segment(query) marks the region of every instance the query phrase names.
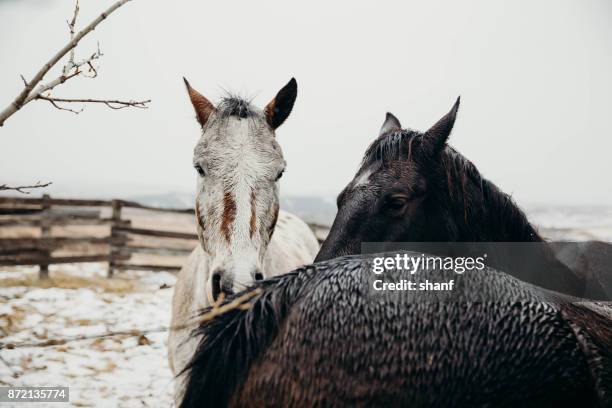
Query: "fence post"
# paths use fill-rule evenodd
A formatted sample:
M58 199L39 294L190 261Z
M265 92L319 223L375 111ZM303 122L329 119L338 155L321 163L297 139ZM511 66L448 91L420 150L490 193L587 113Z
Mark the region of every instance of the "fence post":
M44 194L42 197L41 210L42 208L40 225L41 231L41 239L49 238L51 235L51 227L50 222L49 211L51 207L50 202L50 195ZM49 264L39 264L39 279L43 280L49 278ZM47 259L51 254L48 248L44 247L45 248L39 248L42 255Z
M121 216L122 204L120 200L113 199L112 202L112 208L110 238L118 238L121 234L116 229L121 223ZM116 263L115 258L121 251L121 246L114 242L110 242L110 254L111 258L109 262L108 272L107 277L109 278L113 277L116 267L115 268Z

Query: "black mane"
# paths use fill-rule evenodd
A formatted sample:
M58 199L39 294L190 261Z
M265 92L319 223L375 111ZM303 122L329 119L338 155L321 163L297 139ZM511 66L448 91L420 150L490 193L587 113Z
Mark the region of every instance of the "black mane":
M461 154L448 145L442 155L442 165L446 174L448 194L451 200L460 204L457 208L463 209L463 218L466 223L473 222L478 219L482 222L490 223L495 228L503 228L507 241L536 242L544 241L536 229L528 220L525 214L514 201L510 195L503 192L493 183L482 176L475 165Z
M399 131L391 132L382 135L369 145L365 153L362 162L362 168L375 163L386 164L404 157L410 157L412 144L416 141L418 143L423 135L419 132L407 129Z
M530 223L522 210L516 205L511 196L501 191L495 184L483 177L475 165L463 155L450 146L446 145L440 157L441 167L444 173L439 175L443 182L441 186L445 191L439 191L448 198L447 205L459 223L470 230L461 235L463 240L481 240L489 237L483 236L474 236L474 226L486 222L492 222L491 226L497 228L502 225L507 229L505 233L507 241L529 241L538 242L543 240L534 226ZM425 167L429 167L430 158L423 154L419 148L423 143L423 134L413 130L401 130L382 135L373 142L367 149L362 162L362 168L377 164L385 166L402 159L412 160Z
M257 116L257 112L252 106L250 100L236 95L229 94L222 99L217 108L219 113L221 117L237 116L241 118L248 118L252 117Z
M258 282L240 294L242 295L258 288L263 289L263 293L255 297L246 311L239 308L228 311L196 329L192 335L202 339L193 358L189 364L179 375L187 376L188 380L180 408L201 407L204 400L210 407L219 407L228 406L232 395L244 380L252 364L275 337L290 306L297 300L304 281L316 279L314 266L310 265L298 269L293 272ZM201 311L205 314L210 308Z

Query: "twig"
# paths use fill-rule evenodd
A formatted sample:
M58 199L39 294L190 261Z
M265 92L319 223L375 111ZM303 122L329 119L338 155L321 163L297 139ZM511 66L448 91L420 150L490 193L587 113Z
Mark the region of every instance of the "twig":
M43 94L44 92L49 91L59 85L64 83L70 79L75 77L81 74L83 72L80 69L82 66L87 64L90 68L93 68L92 62L100 58L103 54L98 50L89 57L81 61L72 64L72 68L75 71L66 75L63 74L51 81L45 84L39 85L36 90L31 92L24 102L23 105L28 103L35 99L39 99L39 96ZM89 78L94 78L98 75L94 68L95 74Z
M186 323L169 327L170 326L161 326L144 330L136 329L117 331L111 331L96 335L83 335L70 337L51 339L41 341L13 343L0 343L0 350L30 347L44 347L62 345L69 342L96 339L100 339L117 336L138 336L152 333L187 329L211 320L223 314L235 309L247 309L252 305L248 302L262 292L262 288L256 288L234 299L230 302L220 305L220 301L215 303L210 311L193 319Z
M76 113L80 113L83 109L76 111L66 108L59 107L55 102L68 103L100 103L105 105L112 109L116 110L125 108L129 107L133 107L142 109L146 109L149 107L145 105L151 102L151 100L139 101L102 100L100 99L84 99L64 98L60 98L40 95L36 98L48 101L53 104L56 108L70 111Z
M0 185L0 191L5 191L10 190L19 192L23 194L30 194L30 191L24 191L30 189L43 188L47 187L53 183L51 182L43 183L39 182L38 181L35 185L25 186L9 186L5 184Z
M81 113L84 109L85 108L78 109L80 110L75 110L57 105L56 101L51 98L50 98L39 96L39 99L43 99L48 101L57 109L71 112L75 114L77 114Z
M62 48L51 57L39 70L32 79L28 82L10 105L0 112L0 126L2 126L6 120L26 104L37 98L37 96L72 77L79 74L68 75L64 73L59 77L47 84L39 86L43 78L49 71L53 67L67 54L72 51L83 37L91 32L104 20L112 13L120 7L132 0L119 0L112 5L78 33L71 35L71 40ZM75 23L78 12L78 4L72 17ZM79 72L78 63L74 64L71 68ZM73 57L70 55L68 65ZM81 65L87 64L87 61L82 64Z
M76 0L75 7L72 20L68 23L70 34L70 40L74 40L75 26L76 21L79 11L79 0ZM63 71L65 76L67 76L69 72L74 66L74 59L75 51L76 47L74 47L70 50L69 59L64 67Z
M87 64L89 67L89 71L90 73L93 72L93 75L89 76L89 78L93 78L92 79L98 76L98 73L94 66L91 62L88 62Z

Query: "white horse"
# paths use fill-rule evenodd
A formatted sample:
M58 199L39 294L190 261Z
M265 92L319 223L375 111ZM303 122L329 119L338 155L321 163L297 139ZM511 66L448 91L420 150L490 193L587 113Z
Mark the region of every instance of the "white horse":
M202 128L202 134L194 150L193 164L198 174L198 180L195 210L200 244L192 253L179 273L173 298L171 326L180 326L190 321L200 309L211 305L221 293L230 294L240 291L255 281L288 272L301 265L311 263L319 249L316 238L308 226L296 216L279 210L279 182L286 165L281 149L275 138L275 131L290 114L297 94L297 83L293 78L262 111L254 107L246 100L228 96L216 107L185 81L188 93L196 113L196 117ZM179 374L194 354L197 343L191 336L191 327L180 330L170 330L168 342L169 363L174 375ZM177 381L176 396L181 395L183 386L180 377Z

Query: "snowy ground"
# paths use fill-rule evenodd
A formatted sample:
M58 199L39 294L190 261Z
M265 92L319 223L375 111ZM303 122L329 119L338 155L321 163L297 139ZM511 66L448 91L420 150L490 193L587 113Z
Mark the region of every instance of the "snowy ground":
M103 333L108 331L155 328L169 324L172 289L175 279L173 275L165 273L144 273L124 274L108 283L103 277L105 270L103 264L80 264L51 268L52 280L54 269L62 287L43 288L20 286L0 287L0 331L2 343L32 342L65 337ZM31 386L70 386L70 406L123 407L170 407L173 382L166 356L166 332L138 336L121 336L104 339L75 341L62 345L47 347L29 347L0 350L0 385ZM0 279L14 279L35 274L37 268L20 268L0 273ZM76 284L71 283L71 275L78 277ZM66 404L48 404L57 407ZM32 404L40 408L45 404ZM27 406L21 402L18 407Z

